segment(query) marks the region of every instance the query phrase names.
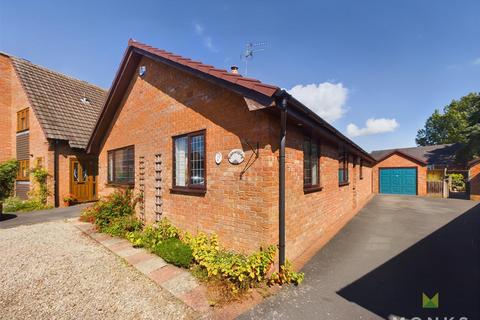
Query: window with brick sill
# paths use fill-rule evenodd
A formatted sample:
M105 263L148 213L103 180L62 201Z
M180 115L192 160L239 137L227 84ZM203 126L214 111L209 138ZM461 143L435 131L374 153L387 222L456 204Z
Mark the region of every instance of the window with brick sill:
M304 191L309 192L316 191L321 189L320 184L320 173L319 158L320 160L319 151L319 146L317 142L308 137L304 139L303 149L304 161Z
M177 191L189 193L204 193L206 190L206 165L205 156L206 152L205 147L205 130L200 131L173 137L173 187L173 191Z
M135 179L135 170L134 145L126 147L108 151L108 184L114 185L125 186L133 186Z

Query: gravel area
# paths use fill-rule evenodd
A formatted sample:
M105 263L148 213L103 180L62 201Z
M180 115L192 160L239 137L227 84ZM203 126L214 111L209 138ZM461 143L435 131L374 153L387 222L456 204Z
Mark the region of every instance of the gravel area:
M190 319L195 317L194 312L174 297L105 249L84 235L72 225L64 221L60 221L0 230L0 319Z

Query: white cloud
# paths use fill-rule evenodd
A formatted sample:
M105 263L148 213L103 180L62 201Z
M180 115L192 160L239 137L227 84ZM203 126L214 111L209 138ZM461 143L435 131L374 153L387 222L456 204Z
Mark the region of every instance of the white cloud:
M474 65L480 65L480 57L476 58L473 62Z
M219 51L214 45L211 36L205 33L205 28L202 24L195 22L194 23L194 28L195 34L196 34L201 38L203 43L206 48L215 53Z
M287 91L297 99L325 120L329 122L333 122L341 118L347 110L345 106L349 90L340 83L323 82L318 84L298 85Z
M204 38L204 44L207 48L213 52L218 52L218 51L213 45L213 43L211 37L208 36Z
M202 25L198 23L194 23L195 34L196 33L198 35L202 35L204 31L204 29L203 25Z
M360 129L356 124L351 123L347 125L347 134L352 137L371 135L383 133L390 132L394 131L399 125L396 119L390 119L382 118L374 119L376 118L371 118L366 121L366 126Z

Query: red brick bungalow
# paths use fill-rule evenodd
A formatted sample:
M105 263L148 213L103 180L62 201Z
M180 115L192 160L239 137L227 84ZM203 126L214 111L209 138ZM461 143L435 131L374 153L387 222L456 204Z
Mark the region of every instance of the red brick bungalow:
M144 196L139 209L139 216L149 223L164 216L180 227L193 232L202 231L218 233L223 245L240 251L250 251L264 244L278 243L281 217L285 212L286 250L288 259L295 259L307 249L325 242L359 210L372 196L372 168L374 160L370 155L280 88L219 69L131 40L127 48L88 146L88 152L99 154L99 195L106 195L120 187L131 187ZM283 149L281 141L282 127L286 129L286 143Z
M62 199L66 194L73 193L79 201L89 201L97 198L96 183L96 156L86 156L85 148L102 106L106 92L102 89L87 83L41 67L23 59L0 53L0 110L2 115L0 119L0 162L15 158L19 163L20 169L17 176L15 194L25 200L33 186L29 172L33 168L38 166L46 168L50 174L47 183L50 192L49 203L56 206L63 205Z

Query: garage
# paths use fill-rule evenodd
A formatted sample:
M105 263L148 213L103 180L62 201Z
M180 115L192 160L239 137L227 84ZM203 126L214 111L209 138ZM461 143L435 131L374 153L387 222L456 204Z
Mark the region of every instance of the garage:
M417 168L380 168L379 177L380 193L386 194L417 195Z

